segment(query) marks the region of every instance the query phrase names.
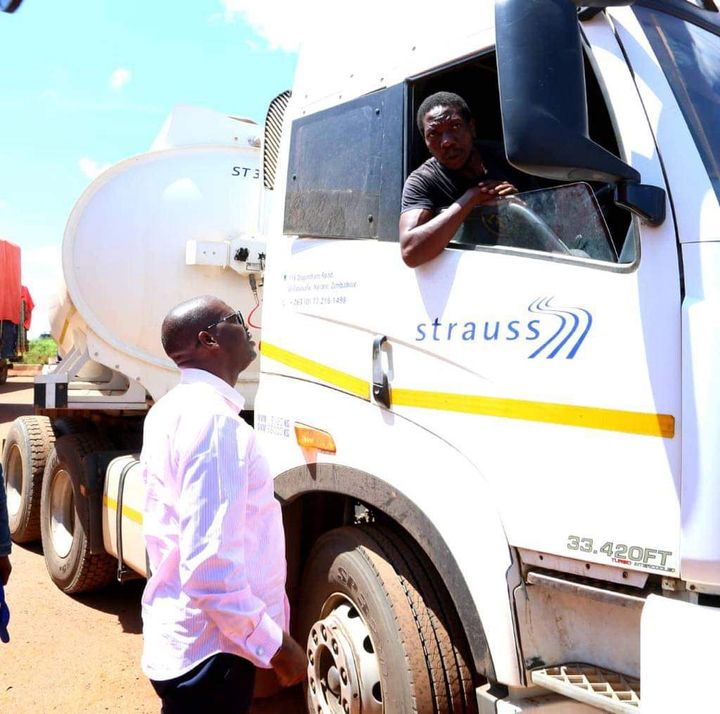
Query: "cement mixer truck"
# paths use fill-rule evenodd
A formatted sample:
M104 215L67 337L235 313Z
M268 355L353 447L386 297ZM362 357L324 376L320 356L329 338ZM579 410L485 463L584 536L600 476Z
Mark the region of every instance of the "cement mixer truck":
M38 416L16 424L4 453L16 540L41 536L50 574L61 588L73 593L144 569L140 475L136 455L143 414L178 378L160 352L157 329L164 311L180 297L209 291L248 312L262 302L262 339L258 381L240 383L270 462L285 518L293 629L308 648L307 710L322 713L714 711L718 706L712 644L720 638L720 505L718 288L720 205L720 16L714 1L654 0L572 3L566 0L476 2L448 22L432 22L420 10L394 22L364 4L344 5L300 54L294 91L273 101L259 142L240 139L258 128L223 119L219 146L173 143L116 166L92 184L71 215L62 251L68 296L59 303L53 327L65 359L36 383ZM538 179L538 189L473 214L439 257L412 270L401 261L397 229L403 181L428 156L413 117L424 98L439 90L453 90L468 100L479 138L501 145L512 164Z

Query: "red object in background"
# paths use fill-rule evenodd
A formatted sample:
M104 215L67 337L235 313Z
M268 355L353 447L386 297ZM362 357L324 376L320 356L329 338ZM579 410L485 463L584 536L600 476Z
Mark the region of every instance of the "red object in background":
M0 240L0 320L6 320L18 324L20 320L21 302L21 254L20 247L7 241Z
M26 331L29 330L31 324L32 312L34 308L34 304L28 288L24 284L21 288L21 298L25 305L25 313L24 327Z

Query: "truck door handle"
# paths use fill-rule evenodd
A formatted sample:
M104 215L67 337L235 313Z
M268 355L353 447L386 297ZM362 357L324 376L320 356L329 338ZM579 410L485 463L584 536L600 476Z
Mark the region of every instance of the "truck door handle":
M387 337L378 335L373 339L372 354L373 368L372 372L373 376L372 395L376 402L390 409L390 393L388 376L383 367L382 358L382 347L387 342Z

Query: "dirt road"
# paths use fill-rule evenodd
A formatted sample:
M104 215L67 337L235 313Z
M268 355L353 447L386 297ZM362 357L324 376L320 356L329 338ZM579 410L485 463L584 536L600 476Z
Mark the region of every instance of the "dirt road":
M0 711L16 714L43 714L53 712L93 714L102 712L156 714L159 710L159 700L140 670L139 663L142 646L140 598L144 581L135 581L95 594L73 597L62 594L50 581L39 546L27 547L14 545L12 556L13 571L6 593L11 612L9 645L0 643ZM32 379L25 377L10 377L7 384L0 386L0 443L6 435L10 424L17 415L32 414ZM301 714L300 693L294 692L255 702L253 714Z

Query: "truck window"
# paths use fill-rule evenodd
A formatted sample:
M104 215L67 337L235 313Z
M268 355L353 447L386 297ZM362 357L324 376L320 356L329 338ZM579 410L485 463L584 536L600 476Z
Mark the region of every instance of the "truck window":
M666 76L692 134L718 200L720 197L720 37L695 25L664 13L638 7L636 12Z
M402 136L404 97L404 85L396 85L293 121L286 196L284 233L311 237L397 240L398 232L397 226L402 186Z
M630 214L614 205L611 185L580 183L558 185L542 179L534 179L539 190L524 193L496 208L487 207L475 209L448 247L462 249L488 247L554 253L612 263L635 261L637 234L631 228ZM415 111L426 97L438 91L451 91L466 99L475 121L478 140L502 145L502 128L495 53L490 52L465 62L422 77L411 83L409 91L413 111L408 113L406 144L408 148L404 177L430 156L414 121ZM612 153L619 155L619 148L608 109L590 63L585 66L590 137Z
M483 206L475 208L454 238L450 245L460 247L479 245L510 247L547 252L605 261L616 262L617 258L608 228L592 188L586 183L577 183L523 193L508 199L495 206Z

